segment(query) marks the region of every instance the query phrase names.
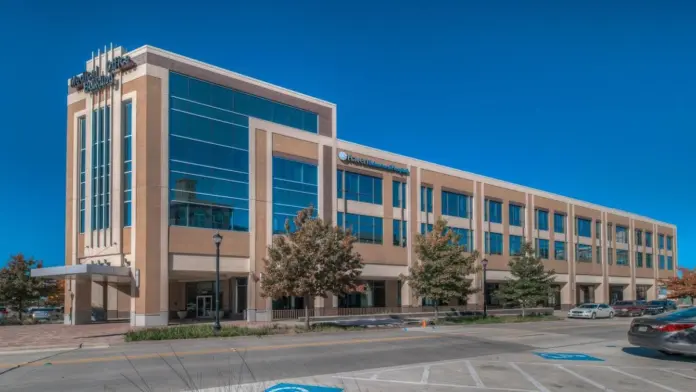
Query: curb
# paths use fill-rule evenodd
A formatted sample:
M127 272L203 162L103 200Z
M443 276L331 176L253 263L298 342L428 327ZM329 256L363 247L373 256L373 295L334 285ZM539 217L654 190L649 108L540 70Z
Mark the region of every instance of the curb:
M110 348L110 345L106 344L76 344L78 345L62 346L36 346L24 347L2 351L0 351L0 355L17 355L38 353L42 353L64 351L76 350L81 349L101 349Z

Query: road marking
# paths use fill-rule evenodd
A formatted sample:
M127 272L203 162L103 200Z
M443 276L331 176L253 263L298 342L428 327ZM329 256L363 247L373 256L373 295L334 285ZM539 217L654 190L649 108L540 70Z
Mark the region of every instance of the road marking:
M658 369L658 370L673 374L673 375L677 375L688 379L696 380L696 377L691 376L680 373L672 370L666 369ZM687 370L689 369L684 369Z
M661 388L671 392L680 392L680 391L669 387L650 380L637 376L634 375L618 369L611 366L606 367L613 371L624 375L631 378L650 384L659 388Z
M475 382L478 387L484 388L485 386L475 369L472 364L470 360L466 360L465 363L470 374L472 378Z
M430 366L424 366L422 375L421 379L421 383L423 384L427 384L428 382L430 371Z
M472 389L489 390L509 392L540 392L538 391L525 389L503 388L487 387L483 387L464 385L449 384L439 383L428 383L427 386L435 386L455 388L464 389ZM344 376L334 376L334 378L345 379L360 381L368 381L384 383L404 384L413 385L424 385L419 382L406 381L400 380L372 380L368 378L363 378ZM548 390L544 390L546 391L541 392L548 392Z
M516 370L539 390L539 392L551 392L530 375L520 368L516 363L510 362L509 365Z
M565 366L558 364L560 365L556 365L557 368L566 372L591 385L592 385L601 390L607 392L614 392L613 390L606 387L592 380L564 367Z
M111 356L60 360L50 361L53 366L60 365L89 364L97 362L106 362L130 360L152 359L170 357L180 357L196 355L203 355L255 351L265 351L286 349L343 345L387 342L402 341L425 339L437 339L442 337L435 335L425 335L423 336L393 337L388 338L360 339L314 342L281 345L259 346L215 349L183 352L168 352L132 355L128 356L124 354ZM10 364L6 363L0 364L0 369L20 366L25 367L38 367L46 365L44 360L27 364Z

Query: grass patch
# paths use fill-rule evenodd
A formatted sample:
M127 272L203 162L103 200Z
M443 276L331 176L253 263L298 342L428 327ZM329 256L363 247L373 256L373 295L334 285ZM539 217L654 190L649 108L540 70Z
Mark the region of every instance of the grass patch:
M223 325L219 335L215 335L211 325L196 325L192 326L181 326L154 328L139 329L130 331L125 334L125 342L165 340L190 339L220 337L260 336L273 335L271 334L283 333L283 330L275 326L261 327L227 326Z
M516 323L560 320L560 318L552 315L531 315L529 316L490 316L486 317L478 316L468 316L458 317L450 316L437 321L436 324L443 325L456 325L479 324L497 324Z

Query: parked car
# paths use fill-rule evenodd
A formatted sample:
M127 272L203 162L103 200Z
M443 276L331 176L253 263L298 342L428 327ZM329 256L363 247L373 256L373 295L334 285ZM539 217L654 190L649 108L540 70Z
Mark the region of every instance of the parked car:
M645 314L652 315L660 314L665 312L669 312L678 309L676 302L668 300L654 300L649 302L645 311Z
M628 334L628 339L631 344L642 347L657 350L667 355L682 354L696 355L696 308L693 307L655 316L637 318L632 321Z
M29 312L32 318L38 321L46 321L55 319L57 314L53 308L34 308Z
M648 301L618 301L612 305L616 316L643 316L647 307Z
M605 304L587 303L578 306L572 309L568 313L568 318L585 318L589 319L602 318L613 318L615 314L614 309L610 306Z

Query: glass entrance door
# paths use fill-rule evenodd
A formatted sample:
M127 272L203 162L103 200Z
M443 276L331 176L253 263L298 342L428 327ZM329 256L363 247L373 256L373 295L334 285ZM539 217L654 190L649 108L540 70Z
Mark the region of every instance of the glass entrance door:
M206 295L204 296L197 296L196 303L197 304L196 309L196 318L213 318L212 303L212 296Z

